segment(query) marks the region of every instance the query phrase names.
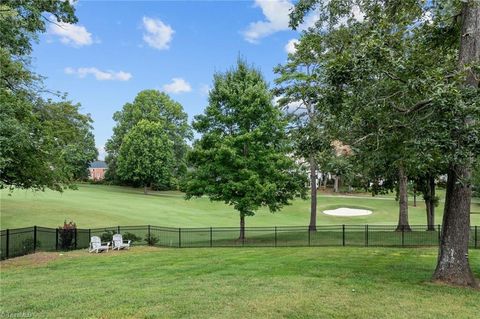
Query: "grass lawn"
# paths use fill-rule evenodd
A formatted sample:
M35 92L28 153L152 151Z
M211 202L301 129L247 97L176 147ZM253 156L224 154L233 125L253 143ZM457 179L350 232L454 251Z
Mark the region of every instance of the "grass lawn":
M479 318L480 293L474 290L443 286L429 282L436 260L437 249L341 248L264 248L164 249L148 247L135 247L128 251L89 254L84 250L65 253L38 253L1 262L1 314L25 313L40 318L70 317L75 318L122 318L126 317L145 318L377 318ZM480 251L471 251L471 265L476 275L480 277Z
M184 227L238 226L238 216L232 208L222 203L212 202L205 198L186 201L182 193L176 192L154 192L150 195L144 196L141 189L113 186L82 184L77 191L70 190L60 193L50 191L36 192L17 190L10 196L7 190L1 190L0 225L2 229L37 225L49 227L56 227L66 219L74 220L79 228L88 228L121 225L144 225L148 224L161 226ZM318 213L318 225L361 224L393 224L397 223L398 204L391 196L381 197L361 196L337 196L329 194L319 194ZM247 226L268 226L309 225L309 200L299 200L276 214L272 214L265 210L260 210L256 216L247 218ZM373 215L357 217L343 217L327 216L320 212L326 209L332 209L344 206L369 209L373 211ZM410 224L422 225L426 223L424 206L419 195L417 207L409 206ZM480 225L480 203L476 202L472 205L471 225ZM436 223L441 223L443 203L437 209Z

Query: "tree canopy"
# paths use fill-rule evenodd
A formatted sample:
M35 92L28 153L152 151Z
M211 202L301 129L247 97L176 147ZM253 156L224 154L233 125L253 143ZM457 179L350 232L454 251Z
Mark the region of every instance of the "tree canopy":
M280 110L272 104L272 96L264 79L260 72L240 59L235 68L223 73L214 74L214 84L209 96L209 104L202 115L196 116L193 126L203 136L196 141L189 157L192 167L187 186L187 198L206 195L212 200L221 201L233 206L240 213L241 225L240 238L244 239L244 217L253 215L262 206L266 206L272 212L277 211L297 195L303 194L305 178L303 173L289 155L292 150L286 135L286 121Z
M147 186L153 183L157 185L170 185L173 177L173 170L175 161L173 143L166 132L164 125L160 122L154 122L146 120L141 120L125 135L119 151L117 163L118 167L117 172L122 179L131 180L138 183L144 187L145 193L147 193Z
M366 162L367 174L388 180L395 169L400 172L397 184L405 191L405 183L400 182L408 175L414 179L444 170L449 180L447 189L442 236L442 248L435 277L453 283L474 285L474 280L464 253L468 250L468 237L470 198L470 168L480 152L479 135L480 95L478 88L480 50L478 46L479 28L478 22L479 6L476 1L433 1L425 2L413 0L401 1L352 0L323 1L319 0L299 0L291 14L291 25L296 28L311 9L319 11L319 21L307 32L316 34L325 48L317 57L324 66L326 84L337 93L340 134L354 149L357 159ZM455 253L455 263L447 257Z
M117 161L121 147L126 135L142 120L161 123L169 140L173 143L173 149L175 157L175 164L173 168L173 177L170 184L166 186L175 188L179 181L184 178L187 169L186 162L186 155L188 148L186 141L192 138L192 133L187 121L188 117L180 103L174 101L165 93L155 90L145 90L138 93L136 97L132 103L126 103L121 111L116 112L112 117L116 122L112 136L107 142L105 148L108 153L106 160L109 165L108 175L110 179L135 184L135 181L128 178L123 174L117 174Z
M1 178L0 187L38 189L49 188L60 191L65 187L71 186L75 179L84 176L89 162L98 157L92 132L92 117L80 113L80 105L72 103L63 96L55 101L44 97L46 91L40 78L29 69L29 55L31 51L31 42L35 40L39 32L44 32L50 15L59 21L73 23L77 21L74 15L74 7L67 1L10 1L0 4L0 86L0 174Z

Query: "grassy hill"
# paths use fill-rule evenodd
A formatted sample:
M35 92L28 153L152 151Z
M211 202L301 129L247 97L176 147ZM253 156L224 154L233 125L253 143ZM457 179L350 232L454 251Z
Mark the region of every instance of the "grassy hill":
M336 248L192 249L161 249L149 247L136 247L129 251L111 252L95 255L82 250L65 253L40 253L1 262L1 313L27 313L36 318L213 318L478 318L480 295L477 291L434 284L429 281L436 262L437 249ZM480 251L472 251L470 257L472 268L480 276Z
M60 225L65 218L77 222L78 227L84 228L121 225L144 225L148 224L161 226L182 227L238 226L238 216L232 208L222 203L212 202L205 198L186 201L183 194L178 192L153 192L149 195L143 195L142 190L127 187L81 184L78 190L68 190L63 193L50 191L36 192L17 190L11 194L6 190L1 190L0 223L2 229L38 225L52 227ZM339 196L328 194L320 194L318 202L318 225L347 224L393 224L397 223L398 204L392 196L381 197L361 196ZM290 206L285 207L282 211L274 214L262 209L255 216L247 218L247 226L270 226L307 225L309 220L309 200L298 199ZM344 206L363 208L373 210L373 215L358 217L337 217L324 215L320 211ZM426 224L424 205L419 195L417 208L410 203L410 224ZM480 203L473 203L471 222L474 225L480 225ZM443 203L437 209L436 223L441 223Z

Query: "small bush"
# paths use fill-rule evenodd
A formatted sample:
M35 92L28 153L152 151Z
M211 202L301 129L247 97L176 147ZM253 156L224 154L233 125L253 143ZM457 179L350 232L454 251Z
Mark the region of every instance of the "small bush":
M137 236L134 234L129 232L125 232L122 236L123 240L131 240L132 243L141 241L142 239L141 237Z
M77 228L75 223L71 221L67 223L65 219L63 226L58 227L59 237L59 241L60 241L59 245L61 249L66 250L74 248L75 242L74 243L76 229Z
M151 235L147 235L144 240L145 240L148 245L153 246L160 240L156 237Z
M24 254L28 254L34 252L34 239L32 238L28 238L22 241L22 246L23 252ZM36 243L36 247L37 249L40 248L41 244L37 239Z
M101 234L101 241L104 242L111 242L113 238L113 235L117 233L116 232L112 230L106 230L105 232Z

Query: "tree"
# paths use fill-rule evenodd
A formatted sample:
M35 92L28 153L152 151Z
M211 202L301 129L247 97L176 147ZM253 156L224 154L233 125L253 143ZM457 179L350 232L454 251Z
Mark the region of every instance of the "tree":
M464 158L450 161L449 165L445 205L442 228L442 234L436 270L433 276L435 280L452 284L473 286L480 288L480 283L476 281L468 261L468 249L470 226L470 213L472 189L470 180L471 176L472 160L476 155L469 148L463 151ZM476 109L480 107L479 91L478 93L480 71L478 67L480 63L480 4L476 1L463 1L461 11L461 27L460 46L458 56L458 66L460 71L465 74L463 85L467 92L476 95ZM457 127L452 132L452 139L458 143L463 143L463 137L456 132L460 130L466 130L470 127L475 125L475 119L479 119L477 113L477 117L461 116Z
M388 157L397 153L399 157L397 163L415 177L419 175L420 168L427 168L432 155L440 151L442 162L449 162L448 183L439 261L435 278L450 283L475 286L475 281L468 264L469 204L469 162L479 153L478 134L478 121L471 120L479 117L478 74L478 39L478 8L470 1L465 6L475 13L459 15L464 18L469 15L471 24L468 29L460 30L458 22L460 1L427 2L409 1L352 1L348 0L328 1L313 1L305 0L298 3L291 15L293 26L298 25L306 13L313 8L322 8L319 24L328 31L321 34L337 45L328 49L336 55L330 55L326 63L333 84L342 86L344 93L342 112L351 125L352 136L371 145L378 145L377 151ZM364 13L362 21L354 21L351 17L354 11ZM389 140L391 145L404 151L388 152ZM460 47L461 67L457 67L456 59ZM459 46L459 35L463 35L462 42L468 49ZM467 73L466 85L460 86ZM420 146L429 146L419 153ZM466 73L464 65L469 66Z
M271 94L260 72L239 59L235 69L214 75L214 84L209 96L209 104L206 108L204 114L196 116L192 126L203 136L195 142L189 157L192 167L192 171L186 187L186 198L208 195L212 201L222 201L232 206L238 211L240 218L240 240L245 240L245 217L254 215L256 210L264 205L272 212L278 211L296 196L304 194L305 178L303 172L289 155L291 148L286 137L286 122L279 109L273 106Z
M42 33L46 31L46 24L52 22L49 17L44 14L47 13L53 16L57 21L67 23L76 23L78 20L75 15L75 9L70 1L56 0L43 1L29 0L13 0L11 1L3 1L0 5L0 35L0 48L9 52L9 54L17 56L26 56L31 53L31 41L38 39L38 33Z
M117 168L117 172L121 178L137 182L144 187L144 193L147 194L147 187L153 183L157 185L169 185L173 176L174 162L174 154L173 143L167 134L164 126L159 122L153 122L146 120L141 120L125 135L118 154Z
M89 115L79 114L79 104L75 105L68 101L55 102L38 99L32 102L21 94L0 90L0 154L1 187L24 188L42 190L46 187L60 192L64 187L69 186L85 172L90 162L98 157L91 126L92 120Z
M117 161L119 151L126 135L133 127L142 120L146 120L156 122L161 122L170 141L172 141L174 146L175 164L173 170L173 178L170 185L164 185L170 188L177 187L178 183L184 178L187 169L186 164L186 155L188 147L185 141L192 138L192 133L187 121L188 117L180 103L174 101L166 94L157 90L144 90L137 94L135 100L131 103L126 103L121 111L116 112L112 117L116 121L116 125L113 129L113 135L107 142L105 147L108 154L106 160L109 166L108 174L108 178L115 181L120 178L122 182L131 183L136 183L132 180L125 179L125 174L121 179L117 172Z
M72 183L86 170L90 161L96 158L97 154L92 133L91 116L80 114L80 107L67 100L64 95L58 103L40 96L46 92L40 77L29 69L29 55L31 51L31 41L36 40L38 33L45 31L49 19L43 14L51 14L59 21L67 23L75 23L74 8L68 1L12 1L0 3L0 87L0 187L38 189L50 188L59 191L66 187L73 187Z
M274 92L279 98L279 104L290 117L289 137L293 140L295 155L300 158L307 160L309 168L311 206L309 227L310 231L316 231L317 207L317 177L319 170L319 156L322 151L330 150L329 140L325 133L325 128L329 115L327 102L322 93L322 69L317 57L322 48L316 34L307 34L302 37L296 47L296 52L289 55L287 63L276 67L275 71L279 76L275 81L277 85Z

